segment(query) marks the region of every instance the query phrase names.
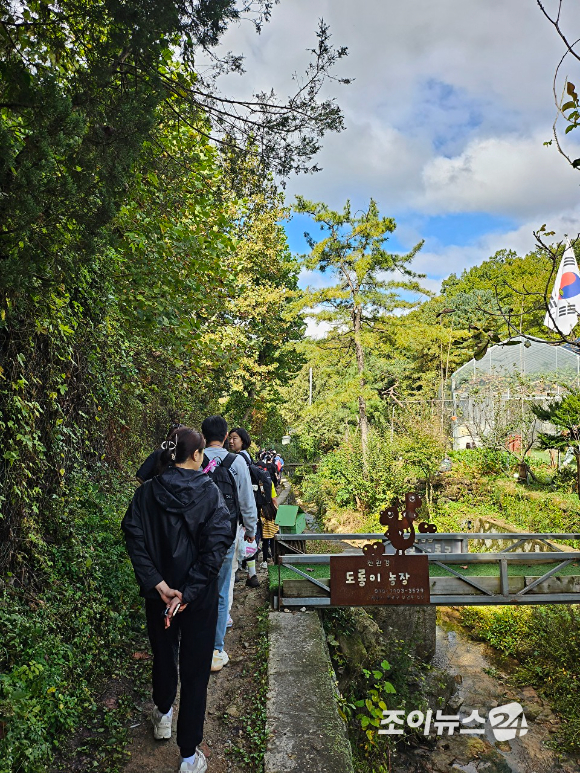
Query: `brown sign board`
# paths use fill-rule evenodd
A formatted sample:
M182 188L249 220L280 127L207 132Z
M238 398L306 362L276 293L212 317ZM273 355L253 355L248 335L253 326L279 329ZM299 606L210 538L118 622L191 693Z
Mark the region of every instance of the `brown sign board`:
M429 563L427 555L386 555L370 554L366 555L330 556L330 604L336 606L405 605L425 605L430 603Z

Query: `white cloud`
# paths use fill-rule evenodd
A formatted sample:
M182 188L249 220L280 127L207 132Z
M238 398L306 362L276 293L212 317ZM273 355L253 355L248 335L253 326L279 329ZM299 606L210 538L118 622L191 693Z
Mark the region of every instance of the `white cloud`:
M363 0L285 0L273 9L272 19L258 38L247 23L230 29L223 48L246 53L246 76L227 78L223 89L242 95L272 87L287 95L293 90L292 73L304 71L319 17L329 23L335 44L349 46L349 56L338 65L336 75L356 78L350 87L329 83L324 93L337 97L345 116L346 132L325 137L317 162L324 168L320 174L289 180L288 202L296 192L339 208L348 197L356 208L375 198L384 213L397 216L399 240L409 245L421 239L421 215L456 213L486 213L511 219L519 225L512 231L482 235L466 247L454 245L452 235L445 245L429 240L429 249L420 253L413 266L435 280L485 259L498 249L512 247L522 254L534 246L532 230L545 222L559 233L575 233L579 226L578 210L580 173L573 171L554 149L541 144L550 137L554 113L552 77L563 50L562 43L533 0ZM580 2L564 0L564 24L568 32L580 29ZM576 82L580 69L572 61L562 72ZM548 11L557 8L557 0L546 0Z
M332 325L328 322L319 320L314 317L306 317L306 329L305 334L306 336L317 340L325 337L328 332L332 329Z
M486 234L467 246L449 245L437 245L432 249L420 251L413 264L413 269L419 272L426 273L432 278L444 279L451 273L460 274L462 270L479 264L502 249L513 250L522 257L537 247L533 233L545 222L549 230L555 231L557 235L553 238L559 240L565 236L576 237L580 231L580 207L553 216L545 220L527 221L514 230L498 233Z
M548 216L570 206L579 196L580 174L569 166L557 153L555 147L544 147L541 140L547 137L536 133L533 137L509 136L472 140L460 155L451 158L437 157L429 161L423 169L424 192L417 200L417 208L433 214L452 212L486 212L513 217Z

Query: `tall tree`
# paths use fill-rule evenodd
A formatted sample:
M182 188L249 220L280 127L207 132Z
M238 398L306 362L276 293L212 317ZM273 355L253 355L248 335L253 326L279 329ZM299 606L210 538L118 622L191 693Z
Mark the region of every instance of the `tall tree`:
M313 315L321 320L331 322L338 335L343 337L347 346L353 345L358 375L358 410L363 458L367 452L369 422L367 408L365 361L365 348L363 342L363 328L374 324L383 314L415 306L415 302L403 298L400 292L428 294L416 280L417 276L408 266L424 243L418 243L409 253L402 255L389 252L384 248L389 236L396 228L395 220L388 217L381 217L376 202L371 199L368 208L360 214L352 213L350 201L346 202L342 212L333 211L323 203L315 203L298 196L295 211L311 216L326 236L318 242L309 234L305 234L311 253L303 259L306 269L327 272L337 281L333 286L307 292L306 301L309 308L323 307ZM393 277L397 272L406 279Z
M191 188L172 191L156 184L167 170L167 180L179 164L179 125L172 140L163 131L171 116L193 134L228 150L228 159L238 164L251 154L258 179L269 168L282 175L310 168L324 132L343 128L337 104L319 94L333 64L347 52L331 45L327 26L320 26L309 69L292 97L282 100L273 93L239 101L218 91L217 75L242 68L240 56L219 60L214 51L229 23L250 17L258 28L269 16L275 0L177 0L173 2L72 0L0 0L0 416L0 501L4 516L0 521L0 566L19 554L14 548L22 539L22 525L28 517L41 534L49 532L50 511L64 491L69 471L79 467L79 454L103 459L104 432L99 394L111 394L101 362L108 357L111 332L134 318L139 329L149 329L160 353L155 376L174 371L179 360L194 371L195 346L184 344L187 335L204 349L199 333L206 319L200 307L201 285L213 291L205 308L209 314L213 301L226 302L229 279L220 275L219 260L230 248L226 213L203 188L214 171L213 151L199 145L198 176L185 172ZM127 355L125 384L133 395L134 369L146 374L147 351L132 339L133 351L120 347ZM164 279L188 289L181 317L172 313ZM216 63L201 77L195 69L202 50ZM158 216L165 198L165 212L178 213L179 224ZM200 221L206 211L213 230L208 234ZM111 251L126 258L124 266L117 265ZM142 289L132 297L122 292L129 287ZM140 397L153 394L153 382ZM118 281L111 290L111 270Z
M228 266L236 275L237 291L231 300L226 315L232 340L236 342L240 353L236 372L229 380L230 399L227 406L231 416L259 431L268 405L278 400L277 385L290 379L301 364L294 343L303 337L304 324L298 300L301 294L298 288L299 262L290 252L282 222L289 215L281 196L271 181L265 181L261 190L244 199L237 217L234 233L238 240L235 252L231 257Z

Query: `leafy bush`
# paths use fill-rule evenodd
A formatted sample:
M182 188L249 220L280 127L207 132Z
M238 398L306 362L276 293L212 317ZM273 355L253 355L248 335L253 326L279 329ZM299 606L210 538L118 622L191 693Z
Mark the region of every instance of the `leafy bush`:
M0 742L0 773L44 773L62 745L62 737L69 736L91 714L95 716L101 710L95 700L95 690L112 672L121 673L129 663L128 648L142 624L137 588L118 524L132 492L120 486L103 491L94 483L78 479L67 512L67 531L58 542L44 546L43 576L37 578L42 590L18 584L13 576L6 577L0 588L0 627L3 633L0 654L0 714L3 718L3 736Z
M379 436L371 434L366 469L363 461L359 443L356 439L347 443L323 457L318 465L317 472L304 476L303 493L306 499L317 504L319 512L323 512L329 502L338 507L359 509L364 513L376 513L383 509L392 499L405 493L406 489L406 471L404 461L399 455L397 446L383 441Z
M450 457L461 467L465 470L478 475L497 475L508 472L514 465L514 458L509 452L484 448L474 448L476 449L454 451L450 453Z

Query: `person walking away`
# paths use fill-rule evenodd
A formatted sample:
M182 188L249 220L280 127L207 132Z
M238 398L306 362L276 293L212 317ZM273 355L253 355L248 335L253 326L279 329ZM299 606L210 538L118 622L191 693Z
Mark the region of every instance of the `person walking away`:
M158 740L171 738L172 708L177 692L179 659L179 676L181 681L180 704L177 726L177 741L181 754L180 773L206 773L207 763L198 745L202 742L207 693L218 612L218 573L233 540L229 510L218 487L200 471L205 443L201 434L187 427L179 427L163 442L156 476L137 489L121 525L141 595L145 598L147 629L153 654L152 687L155 706L152 715L154 737Z
M275 453L275 463L277 467L280 481L281 484L281 478L284 465L284 461L280 454L276 452Z
M265 466L270 475L273 482L274 482L275 486L279 486L278 477L278 470L274 460L275 456L275 452L271 450L265 452L260 456L260 460Z
M266 546L264 542L263 528L265 519L273 513L274 518L278 506L276 490L273 481L264 466L256 465L248 451L252 443L249 433L243 427L237 427L229 431L229 447L231 451L239 454L245 459L250 473L259 520L257 529L262 532L262 539L263 561L260 568L267 568L267 555L266 551L270 549L271 542ZM251 572L246 584L252 587L257 587L260 583L256 580L252 585ZM273 534L269 534L268 540L272 540ZM274 534L278 529L277 525ZM250 562L246 562L249 567Z
M239 520L243 523L245 534L244 539L248 542L253 542L256 534L257 514L249 472L245 460L223 448L229 432L226 420L221 416L216 415L205 418L201 427L206 443L204 462L204 471L212 476L224 495L229 510L233 539L235 539ZM236 542L232 542L221 567L218 579L218 590L219 594L218 613L214 649L211 668L212 672L220 671L230 660L224 648L229 609L229 595L232 578L232 566Z

